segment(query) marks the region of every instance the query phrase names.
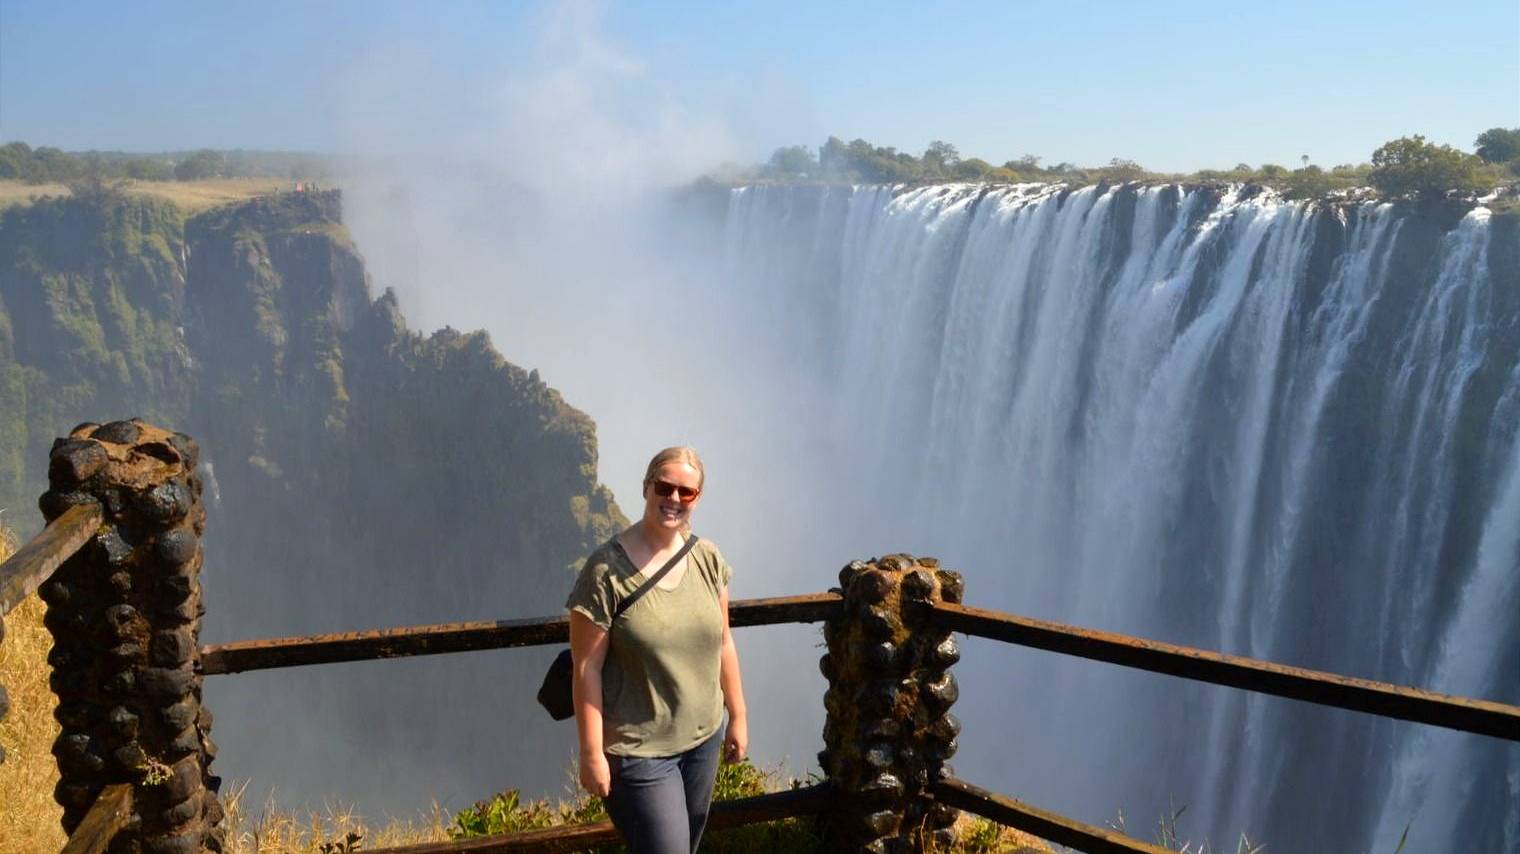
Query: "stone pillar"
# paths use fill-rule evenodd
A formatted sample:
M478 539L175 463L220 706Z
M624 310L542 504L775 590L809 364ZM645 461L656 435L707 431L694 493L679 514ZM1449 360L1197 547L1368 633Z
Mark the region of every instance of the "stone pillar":
M98 500L105 518L95 537L55 572L39 591L48 608L44 622L54 638L51 685L60 702L56 714L63 728L53 748L62 775L54 795L64 809L63 828L72 834L105 784L134 783L133 817L110 851L185 854L223 850L222 809L215 795L221 781L208 770L216 750L208 736L212 716L201 704L198 641L202 604L199 577L205 520L194 440L135 420L82 425L54 443L49 466L50 489L38 503L49 522L74 504Z
M933 801L930 784L952 772L946 761L955 753L960 724L948 711L959 692L949 668L961 657L953 635L928 625L929 607L936 602L960 603L964 585L960 574L940 568L934 559L891 554L871 562L853 562L839 573L844 603L841 616L824 625L828 651L819 664L830 685L826 695L825 750L819 754L820 765L837 789L838 799L829 825L834 850L871 853L948 850L957 810Z

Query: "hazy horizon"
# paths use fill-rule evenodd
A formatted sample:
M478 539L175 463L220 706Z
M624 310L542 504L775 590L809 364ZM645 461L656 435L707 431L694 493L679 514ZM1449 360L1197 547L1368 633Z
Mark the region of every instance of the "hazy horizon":
M584 58L652 96L618 119L643 128L671 120L708 127L711 160L691 165L702 172L724 161L757 162L781 145L820 145L830 134L919 153L935 138L995 164L1027 155L1090 166L1125 157L1162 173L1233 167L1237 163L1361 163L1385 140L1415 134L1469 151L1477 134L1490 127L1520 125L1520 7L1498 1L1470 4L1459 13L1418 3L1284 4L1250 12L1190 1L1163 15L1139 16L1095 2L1034 9L975 2L934 9L833 4L825 8L746 3L716 8L682 2L643 6L589 2L507 5L460 2L427 7L405 3L257 4L59 4L6 0L0 4L0 138L79 151L161 151L209 148L356 154L388 150L387 139L354 139L348 129L396 110L375 81L402 92L401 112L453 125L492 108L502 82L560 62L572 33ZM406 103L405 91L426 92L428 103Z

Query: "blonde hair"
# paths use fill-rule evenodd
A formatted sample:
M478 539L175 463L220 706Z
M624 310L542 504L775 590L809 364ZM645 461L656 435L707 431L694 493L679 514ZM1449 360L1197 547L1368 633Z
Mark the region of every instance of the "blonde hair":
M656 453L649 463L642 484L644 488L649 487L653 482L659 469L669 463L676 462L688 464L698 472L699 476L698 490L705 484L705 470L702 462L695 449L689 446L671 446Z

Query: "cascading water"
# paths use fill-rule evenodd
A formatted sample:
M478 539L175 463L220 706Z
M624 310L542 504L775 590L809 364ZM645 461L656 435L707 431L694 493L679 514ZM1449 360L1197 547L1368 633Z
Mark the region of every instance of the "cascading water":
M1487 212L1365 204L1309 205L1246 189L944 185L919 188L754 187L732 190L725 225L725 261L732 305L788 339L796 370L818 375L833 402L820 427L847 439L845 469L871 495L913 495L869 511L966 572L973 604L1436 690L1520 704L1520 228ZM1520 851L1520 750L1514 744L972 643L963 670L961 775L1100 824L1123 809L1140 837L1156 815L1187 803L1190 826L1226 849L1241 830L1281 851L1392 851L1408 826L1409 850Z

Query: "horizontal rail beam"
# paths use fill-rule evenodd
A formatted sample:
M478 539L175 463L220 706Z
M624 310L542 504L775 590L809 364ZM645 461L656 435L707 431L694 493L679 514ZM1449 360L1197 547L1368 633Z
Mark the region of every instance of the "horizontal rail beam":
M538 830L445 842L419 844L373 850L369 854L497 854L503 852L544 854L578 851L595 846L619 842L619 835L611 823L605 821L593 824L563 826ZM707 827L709 831L816 814L826 809L832 802L832 788L827 782L807 787L712 804Z
M127 824L132 812L133 790L131 785L123 783L106 786L101 792L81 822L68 839L60 854L101 854L107 850L118 832Z
M98 503L91 502L70 507L8 559L0 564L0 616L7 614L51 576L56 569L82 547L95 534L103 519L102 509Z
M237 642L201 647L201 666L205 675L228 674L271 668L568 643L568 617L561 616L518 620L465 622ZM833 592L795 596L734 601L730 605L730 624L737 627L800 622L815 622L829 618L840 606L841 598Z
M1484 700L1465 698L1121 635L958 605L934 605L933 620L942 628L1019 645L1170 675L1313 703L1453 729L1520 742L1520 707Z
M936 800L953 807L973 813L1055 843L1092 854L1171 854L1167 849L1137 840L1114 831L1085 824L1066 817L1031 806L1015 799L994 793L952 777L935 783L933 790Z

